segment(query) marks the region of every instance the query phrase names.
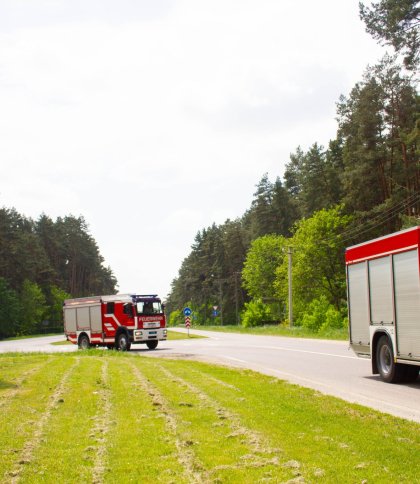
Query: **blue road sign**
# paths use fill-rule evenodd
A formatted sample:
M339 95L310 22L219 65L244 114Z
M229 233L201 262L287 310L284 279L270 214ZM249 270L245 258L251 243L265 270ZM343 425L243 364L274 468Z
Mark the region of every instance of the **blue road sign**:
M183 311L185 317L186 316L190 316L192 314L192 310L188 307L185 307Z

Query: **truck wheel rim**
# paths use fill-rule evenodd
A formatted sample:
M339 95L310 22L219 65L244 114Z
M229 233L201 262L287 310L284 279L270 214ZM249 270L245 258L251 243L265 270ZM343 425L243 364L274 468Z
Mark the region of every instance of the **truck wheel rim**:
M381 367L383 371L385 374L389 374L392 366L391 353L388 347L384 345L384 346L381 347L380 354L380 359Z

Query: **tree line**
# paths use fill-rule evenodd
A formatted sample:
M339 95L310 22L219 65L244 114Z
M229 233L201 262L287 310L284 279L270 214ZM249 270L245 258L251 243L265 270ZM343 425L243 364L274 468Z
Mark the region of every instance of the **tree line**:
M367 68L361 81L356 84L347 96L341 96L337 103L337 132L326 148L316 142L307 150L298 147L285 165L284 173L271 182L265 173L257 184L251 206L242 216L219 225L215 224L198 232L187 258L183 261L177 277L173 281L168 301L172 324L182 322L182 306L192 305L196 321L202 324L262 324L269 321L285 321L288 317L288 263L292 256L293 308L295 322L319 331L322 326L337 327L345 325L346 299L344 260L345 247L419 223L420 207L419 117L420 107L417 85L420 10L416 1L382 0L368 7L360 4L360 17L365 22L367 31L382 43L395 49L393 55L387 54L375 65Z
M83 217L66 216L58 218L54 221L44 213L35 221L20 214L15 209L2 207L0 211L0 339L21 334L32 334L62 327L62 306L65 298L86 296L96 294L111 294L115 292L117 282L110 268L104 266L104 261Z

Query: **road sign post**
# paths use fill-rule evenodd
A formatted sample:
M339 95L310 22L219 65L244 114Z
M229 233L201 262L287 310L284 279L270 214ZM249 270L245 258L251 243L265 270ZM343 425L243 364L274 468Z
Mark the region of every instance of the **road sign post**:
M185 319L185 327L187 328L188 338L189 336L189 330L191 323L191 318L188 316L186 316Z
M185 318L185 326L187 329L187 333L189 338L189 331L191 324L191 317L192 311L189 307L185 307L183 311Z

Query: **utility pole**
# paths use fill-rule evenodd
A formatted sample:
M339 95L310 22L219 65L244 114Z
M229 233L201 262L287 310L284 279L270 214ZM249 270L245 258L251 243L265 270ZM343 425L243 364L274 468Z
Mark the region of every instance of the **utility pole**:
M292 296L292 247L289 246L288 249L288 290L289 322L289 326L292 327L293 325L293 317Z
M238 326L240 324L239 317L239 310L238 291L238 282L237 277L240 272L234 272L235 282L235 300L236 318L236 322Z
M223 300L222 283L222 279L219 279L219 287L220 311L220 321L222 327L223 325Z

